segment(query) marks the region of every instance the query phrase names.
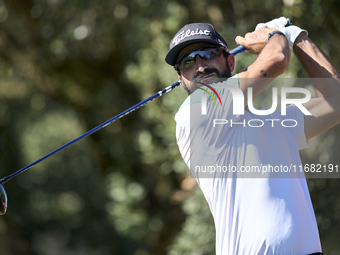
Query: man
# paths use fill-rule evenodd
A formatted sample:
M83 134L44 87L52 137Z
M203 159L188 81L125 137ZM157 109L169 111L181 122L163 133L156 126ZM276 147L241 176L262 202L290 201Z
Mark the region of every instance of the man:
M322 254L317 226L304 174L298 171L283 177L267 172L259 178L253 178L241 170L253 166L260 167L300 165L299 149L307 147L307 140L327 130L340 122L340 87L338 83L339 73L320 50L308 37L306 31L294 26L286 27L288 20L283 17L270 22L258 24L255 31L242 37L238 36L235 41L259 57L245 70L231 77L235 62L234 56L229 53L226 42L210 24L198 23L186 25L175 35L170 44L170 49L166 57L166 62L174 67L189 96L182 105L175 117L177 123L176 130L177 142L182 156L198 183L208 203L215 222L217 254L258 254ZM268 116L256 116L258 124L245 125L254 115L247 110L242 114L234 114L234 102L233 93L239 88L247 98L248 88L252 88L253 99L269 85L271 81L286 70L290 57L290 46L311 78L330 78L314 83L318 97L303 105L312 115L306 115L296 106L287 107L285 116L278 110ZM269 119L281 121L285 118L293 120L296 125L287 126L268 124L263 124ZM205 99L208 89L217 92L215 97L221 99L220 105ZM215 119L224 120L235 125L215 125ZM215 169L207 175L207 169ZM205 114L201 113L205 104ZM247 99L243 107L247 108ZM216 169L223 170L217 173Z

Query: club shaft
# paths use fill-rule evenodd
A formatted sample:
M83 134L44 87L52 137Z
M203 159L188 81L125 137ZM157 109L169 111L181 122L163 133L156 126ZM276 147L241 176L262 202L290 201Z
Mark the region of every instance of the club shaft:
M0 180L0 184L4 184L5 183L17 175L20 174L35 165L56 153L61 150L82 139L94 133L110 124L128 114L134 111L160 96L167 93L176 87L180 85L181 81L178 81L173 84L167 87L148 98L133 106L112 118L94 128L80 136L60 147L39 159L19 170L10 175L5 177Z
M156 93L150 97L133 106L112 118L94 128L80 136L60 147L39 159L17 171L1 179L0 180L0 184L4 184L14 177L22 173L30 168L35 165L49 157L61 150L90 135L109 125L110 124L126 115L138 109L153 100L167 93L176 87L180 85L181 81L178 81ZM243 46L239 46L229 52L234 55L241 53L246 50Z

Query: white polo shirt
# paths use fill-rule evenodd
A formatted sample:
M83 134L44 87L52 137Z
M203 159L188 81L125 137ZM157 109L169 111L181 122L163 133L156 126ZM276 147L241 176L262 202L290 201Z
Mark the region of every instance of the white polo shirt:
M216 254L231 255L270 255L308 254L322 251L315 217L303 171L300 171L301 162L298 150L308 146L304 134L304 120L303 113L296 107L287 107L287 116L281 116L280 110L275 111L272 115L262 116L254 115L246 110L244 115L233 115L233 99L230 90L225 88L218 88L213 84L221 98L223 105L215 105L214 100L208 100L206 106L207 115L202 115L202 96L205 92L198 89L186 99L175 116L177 142L181 154L192 174L196 179L208 203L215 222L216 234ZM224 83L238 87L238 78L234 76Z

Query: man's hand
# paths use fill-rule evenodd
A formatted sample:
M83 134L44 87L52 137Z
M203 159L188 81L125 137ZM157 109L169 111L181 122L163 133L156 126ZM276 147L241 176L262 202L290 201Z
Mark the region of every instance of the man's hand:
M287 38L289 42L290 48L293 48L294 45L298 36L302 33L306 35L308 35L308 31L300 28L296 26L292 25L287 27L281 28L279 30L284 33Z
M278 29L268 28L262 28L250 33L248 33L244 36L246 37L238 36L235 39L236 43L245 47L249 53L250 53L258 55L266 44L268 40L269 36L269 32L270 33L277 30Z
M292 24L289 18L281 17L280 18L274 19L268 22L264 23L260 23L256 25L255 31L262 28L275 28L280 31L284 33L289 42L290 48L293 48L295 42L297 37L302 33L306 35L308 35L308 34L307 30L302 29L299 27L292 25Z

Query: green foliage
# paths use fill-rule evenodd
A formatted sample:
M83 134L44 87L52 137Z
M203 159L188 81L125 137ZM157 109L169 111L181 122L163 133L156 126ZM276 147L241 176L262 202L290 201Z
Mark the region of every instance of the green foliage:
M201 191L197 187L192 197L183 202L183 209L188 216L182 230L176 238L173 245L170 249L169 255L193 254L198 255L210 254L214 254L215 250L215 231L214 222L209 208Z
M0 174L5 176L28 164L119 113L177 80L177 74L163 61L171 38L184 24L191 22L210 22L226 39L230 48L236 47L234 38L254 29L256 24L284 15L290 17L294 23L307 29L311 38L324 50L336 66L340 68L340 60L338 48L340 32L339 3L331 0L325 1L314 0L252 1L191 0L181 1L133 0L128 1L112 0L29 0L0 0ZM190 198L174 198L182 191L181 182L189 173L179 154L175 139L175 127L174 116L187 94L182 88L178 88L80 142L58 153L7 184L9 203L8 214L0 218L0 245L2 254L211 254L214 250L214 229L212 217L200 191L196 190ZM338 180L324 180L310 179L309 183L325 254L337 254L340 219ZM311 163L338 162L339 146L339 127L310 141L311 148L302 153L303 162ZM293 56L285 77L307 77L297 60ZM237 57L236 73L245 68L256 58L245 52Z

